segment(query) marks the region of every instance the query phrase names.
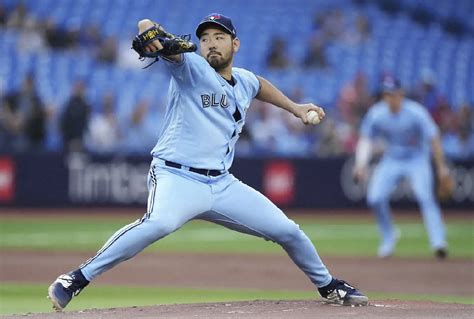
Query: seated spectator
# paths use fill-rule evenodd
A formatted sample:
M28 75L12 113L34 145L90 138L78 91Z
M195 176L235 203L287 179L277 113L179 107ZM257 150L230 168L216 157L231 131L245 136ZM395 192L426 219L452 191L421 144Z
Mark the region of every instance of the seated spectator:
M23 28L28 17L28 12L27 8L21 0L17 5L9 14L7 20L7 27L12 28L19 28L19 29Z
M286 43L282 38L277 38L273 39L269 52L267 56L267 66L272 69L282 69L288 67L290 64L287 54Z
M74 85L73 92L65 108L60 120L60 125L65 151L82 151L84 148L84 137L89 124L91 108L86 100L85 93L86 88L84 82L78 80Z
M371 36L372 30L368 17L365 15L359 14L356 20L356 29L358 33L359 38L359 42L362 42L366 40Z
M5 134L5 144L3 145L6 150L18 151L18 152L34 150L42 150L45 136L45 125L46 115L43 103L38 95L34 83L34 78L30 73L23 82L21 89L6 96L3 102L1 111L2 115L1 119L2 121L1 125Z
M6 26L7 24L7 13L5 8L3 4L1 2L0 5L0 28L2 28Z
M79 34L79 44L83 47L87 49L90 49L97 50L100 46L102 39L99 28L95 25L91 25L87 27L86 27L85 31Z
M111 153L117 150L120 135L118 122L115 110L115 98L110 94L106 94L103 98L101 109L97 114L92 115L88 128L88 131L86 135L86 144L88 150L98 153Z
M308 51L304 59L303 63L305 67L311 67L316 68L323 69L328 67L328 62L323 42L321 37L315 37L310 40L309 47Z
M276 143L276 147L277 155L281 156L302 157L310 155L314 138L312 133L315 127L311 125L306 126L302 124L300 119L295 117L293 114L286 112L279 112L284 125L286 129L286 131L278 137L275 135Z
M459 122L460 118L459 118L457 113L455 113L451 107L446 99L440 97L437 107L433 110L432 114L431 114L434 120L439 126L442 132L449 130L454 131L452 132L457 132L459 128Z
M337 104L338 109L341 120L347 123L356 125L357 126L361 118L366 112L370 105L374 104L374 100L368 89L367 79L364 73L360 72L356 75L354 80L344 86L340 92Z
M364 42L370 38L371 32L371 27L368 18L364 14L359 14L356 19L354 25L346 28L342 39L344 43L349 44L355 46L360 44Z
M25 23L24 30L20 34L18 45L20 52L37 52L42 51L45 47L45 38L43 30L40 22L38 22L33 19L28 19Z
M433 71L429 69L422 70L422 77L421 81L410 95L416 101L425 106L432 115L437 112L437 110L443 102L444 98L439 92L436 86L436 80L435 75Z
M470 159L474 159L474 134L468 130L462 129L458 132L447 132L442 135L442 143L443 149L447 157L451 159L464 160Z
M326 158L327 157L341 156L344 152L344 146L339 136L334 119L330 118L325 118L321 125L319 129L320 134L316 149L315 150L317 156Z
M121 124L121 132L123 132L123 138L121 143L121 147L124 152L131 154L148 154L152 149L158 140L160 129L161 131L161 121L155 116L150 116L150 104L146 101L140 101L129 115Z
M115 63L117 59L117 53L118 49L116 40L114 38L110 37L106 39L105 39L98 49L97 54L97 59L102 62L109 63Z
M457 114L458 119L459 127L460 130L464 130L467 132L473 132L474 130L474 110L473 112L474 107L468 104L469 103L464 103L460 108Z
M60 28L53 19L49 19L45 24L45 34L46 42L49 47L56 49L66 49L75 46L77 42L78 33L77 31L73 32L69 32Z
M254 100L251 107L254 111L249 114L247 127L248 127L252 142L252 146L256 153L256 155L265 154L276 154L278 150L278 138L287 131L280 115L278 109L269 107L267 104L258 100Z
M322 22L321 28L322 36L324 40L324 43L338 41L345 36L346 30L347 32L346 26L345 17L343 13L340 9L335 9L326 13Z

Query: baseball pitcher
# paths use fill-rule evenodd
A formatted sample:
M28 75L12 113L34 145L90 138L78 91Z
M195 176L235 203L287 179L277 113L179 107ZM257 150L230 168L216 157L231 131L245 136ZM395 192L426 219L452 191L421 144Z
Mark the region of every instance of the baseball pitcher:
M233 56L239 51L240 42L231 19L221 14L211 14L202 20L195 31L200 45L200 55L192 52L198 48L185 37L178 37L164 30L162 26L147 19L138 22L139 34L132 43L141 58L161 59L171 77L164 126L157 143L151 152L153 158L148 175L149 196L146 214L140 219L124 227L115 233L96 254L75 270L60 276L50 285L48 293L55 309L63 310L73 297L99 275L116 265L131 258L151 244L177 230L190 220L199 219L219 224L230 229L270 240L282 246L292 260L306 275L329 303L345 305L366 305L369 299L359 291L342 280L332 277L310 240L299 227L266 197L237 179L229 172L234 156L236 142L242 130L251 101L256 98L284 109L301 119L303 124L316 123L325 116L323 109L313 104L296 104L266 80L245 69L233 67Z

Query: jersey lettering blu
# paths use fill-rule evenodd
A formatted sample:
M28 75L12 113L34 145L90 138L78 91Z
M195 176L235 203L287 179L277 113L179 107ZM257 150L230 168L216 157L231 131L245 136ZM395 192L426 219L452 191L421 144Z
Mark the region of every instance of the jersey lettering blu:
M399 113L392 113L386 103L382 101L373 105L363 120L361 127L362 136L372 139L381 139L386 143L385 156L392 158L411 158L417 156L430 156L430 151L431 139L438 134L437 127L429 114L423 106L409 99L403 99Z
M252 100L258 93L260 86L258 79L252 72L239 68L232 68L232 75L235 81L235 86L231 85L214 70L204 58L194 53L182 54L183 58L181 63L165 62L166 66L171 74L171 78L168 95L169 100L167 105L163 128L157 143L151 152L152 156L184 165L197 168L224 170L228 170L232 163L235 151L234 147L245 122L245 116ZM236 110L240 116L235 117Z

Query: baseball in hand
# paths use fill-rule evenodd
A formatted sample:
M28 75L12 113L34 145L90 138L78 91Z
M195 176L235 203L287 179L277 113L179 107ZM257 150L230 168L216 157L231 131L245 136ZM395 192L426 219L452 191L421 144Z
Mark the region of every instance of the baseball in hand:
M312 110L307 113L307 118L309 123L315 125L320 123L320 119L318 113L316 111Z

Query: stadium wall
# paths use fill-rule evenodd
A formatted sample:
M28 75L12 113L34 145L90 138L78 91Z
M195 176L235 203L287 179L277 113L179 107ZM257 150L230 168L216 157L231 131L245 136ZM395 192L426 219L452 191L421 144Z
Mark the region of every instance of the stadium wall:
M70 153L72 154L40 154L0 155L0 207L16 206L20 207L77 206L132 206L142 207L146 205L148 196L146 181L151 158L144 156L98 156ZM350 177L354 158L320 159L276 159L268 158L262 159L236 158L231 172L239 179L262 192L280 207L291 208L338 208L365 207L365 198L366 184L357 183ZM474 161L451 162L452 171L457 184L455 194L449 202L442 203L444 207L474 210ZM409 186L402 182L391 197L395 206L411 208L415 205Z

